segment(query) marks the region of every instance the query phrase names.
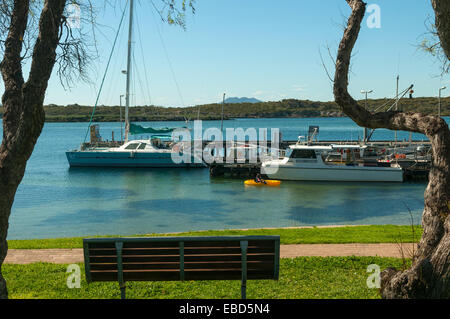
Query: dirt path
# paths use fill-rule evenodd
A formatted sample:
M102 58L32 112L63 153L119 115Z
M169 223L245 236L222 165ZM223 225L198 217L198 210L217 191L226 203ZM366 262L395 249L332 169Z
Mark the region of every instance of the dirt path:
M400 246L397 244L383 243L385 244L310 244L288 245L281 245L280 254L282 258L293 258L303 256L318 256L322 257L339 256L368 256L391 257L401 258ZM83 249L38 249L20 250L10 249L6 258L5 263L14 264L27 264L39 262L44 262L62 264L83 263ZM410 258L411 253L413 248L413 244L402 244L405 257Z
M289 245L281 245L280 253L282 258L293 258L303 256L317 256L321 257L342 256L369 256L390 257L403 258L399 244L389 243L384 243L382 244L311 244ZM402 244L403 253L405 258L411 258L411 254L414 245L414 249L416 249L415 244Z

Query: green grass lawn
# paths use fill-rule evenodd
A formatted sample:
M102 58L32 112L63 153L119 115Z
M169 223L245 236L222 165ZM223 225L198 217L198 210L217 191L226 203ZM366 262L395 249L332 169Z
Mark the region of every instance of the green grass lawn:
M393 258L365 257L300 257L293 259L281 259L279 281L267 280L247 281L247 297L259 299L265 298L274 299L331 298L359 298L368 299L379 298L378 289L369 289L365 283L370 273L367 273L367 266L371 264L378 264L382 270L390 266L402 268L402 260ZM81 289L68 289L66 283L69 275L66 271L68 265L60 265L39 263L28 265L20 265L4 264L2 270L8 284L10 298L35 298L50 299L81 298L85 299L120 298L120 293L117 283L92 283L88 285L85 280L83 267L81 263ZM190 281L188 282L139 282L127 283L127 298L159 298L182 299L209 298L240 298L240 281Z
M190 232L171 234L160 234L138 235L141 236L213 236L236 235L281 235L281 244L323 244L356 243L406 243L417 242L420 238L422 234L422 226L414 226L414 236L413 236L412 226L379 225L372 226L339 227L329 228L312 228L290 229L259 229L243 231L239 230L208 231ZM82 237L77 238L44 239L34 240L8 240L9 249L44 249L67 248L82 248Z

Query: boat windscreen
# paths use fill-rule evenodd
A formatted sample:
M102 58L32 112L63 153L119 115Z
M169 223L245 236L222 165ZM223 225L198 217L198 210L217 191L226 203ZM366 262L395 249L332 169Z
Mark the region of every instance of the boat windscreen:
M290 158L303 158L312 159L316 159L316 154L314 150L294 149L296 150L293 150L290 156Z
M137 148L139 145L139 143L130 143L129 145L124 148L128 150L133 150L137 149Z

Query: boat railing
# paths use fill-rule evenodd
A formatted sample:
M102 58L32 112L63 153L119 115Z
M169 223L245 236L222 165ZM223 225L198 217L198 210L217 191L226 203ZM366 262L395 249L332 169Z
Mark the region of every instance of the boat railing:
M110 148L119 147L123 145L123 142L119 141L100 141L93 143L89 142L83 143L80 148L81 150L82 151L90 149L101 148Z

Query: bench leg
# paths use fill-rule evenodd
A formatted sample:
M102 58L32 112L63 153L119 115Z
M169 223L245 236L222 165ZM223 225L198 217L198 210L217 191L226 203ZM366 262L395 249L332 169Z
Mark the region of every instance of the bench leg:
M242 241L240 242L241 250L241 269L242 273L241 284L241 297L242 299L246 299L246 292L247 272L247 257L248 241Z
M127 287L123 286L121 288L120 286L121 295L121 299L126 299L126 288Z

